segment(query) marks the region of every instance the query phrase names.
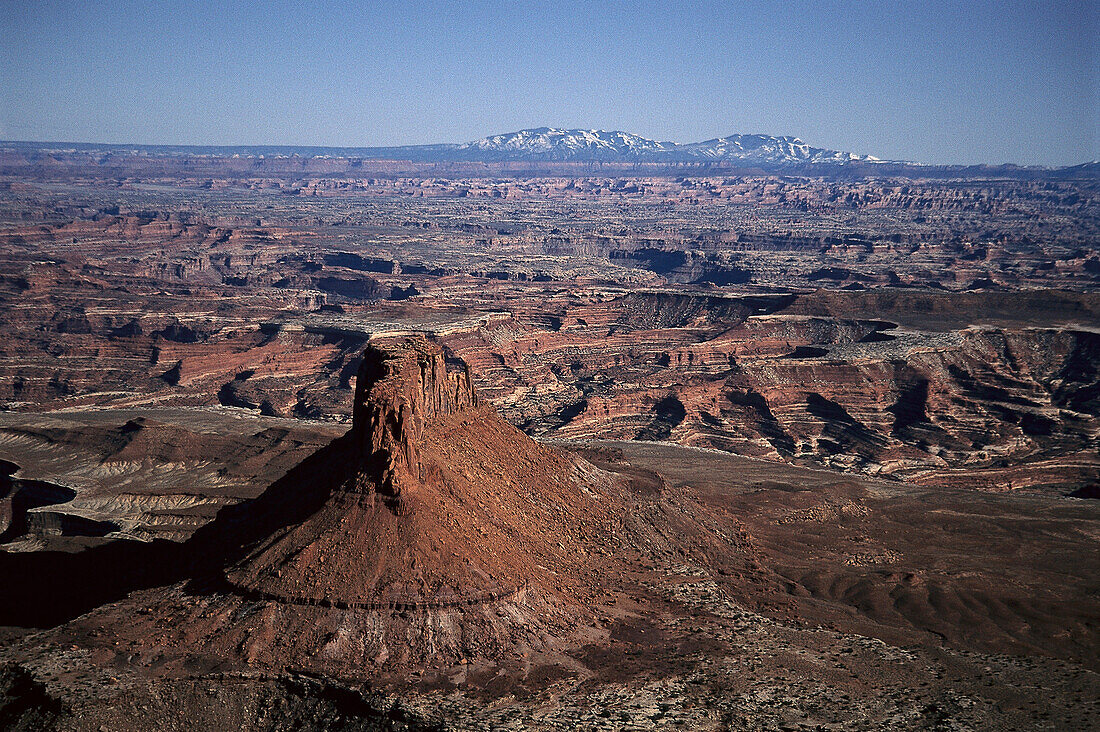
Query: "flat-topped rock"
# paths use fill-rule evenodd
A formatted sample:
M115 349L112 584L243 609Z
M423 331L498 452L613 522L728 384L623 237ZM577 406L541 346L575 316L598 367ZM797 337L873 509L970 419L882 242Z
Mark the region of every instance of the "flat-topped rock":
M428 479L420 457L420 448L427 424L478 404L464 363L449 371L442 349L421 338L411 338L382 345L368 345L358 374L353 409L353 439L358 450L359 476L351 489L361 493L375 491L386 497L390 506L398 513L406 511L420 483Z
M479 407L464 363L447 361L440 347L421 337L371 344L366 350L357 381L352 431L333 445L319 470L308 471L305 465L288 475L279 489L258 500L253 509L262 516L277 493L281 519L225 571L228 581L242 594L296 604L341 607L434 607L485 602L507 597L541 580L549 568L560 567L564 573L582 551L575 544L575 525L589 524L593 533L609 506L590 489L577 483L576 457L536 442L499 418L492 409Z

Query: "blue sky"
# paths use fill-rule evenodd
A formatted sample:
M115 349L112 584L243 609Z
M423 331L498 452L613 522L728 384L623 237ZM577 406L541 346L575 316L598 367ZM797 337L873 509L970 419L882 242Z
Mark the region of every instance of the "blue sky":
M903 3L563 2L389 3L158 1L67 2L0 0L0 139L185 144L281 144L358 146L466 141L489 134L542 125L625 130L653 138L686 142L739 133L796 134L812 145L931 163L1071 164L1100 158L1100 2L907 2Z

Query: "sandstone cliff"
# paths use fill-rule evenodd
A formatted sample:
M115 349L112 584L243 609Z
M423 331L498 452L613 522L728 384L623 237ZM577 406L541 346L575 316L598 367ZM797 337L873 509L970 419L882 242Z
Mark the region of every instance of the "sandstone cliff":
M384 349L374 345L368 346L357 378L353 411L353 431L360 469L355 489L364 492L376 491L387 497L397 513L405 513L416 495L417 485L430 479L419 455L427 422L477 405L467 368L463 365L458 371L448 372L443 352L421 340L413 340L396 348Z

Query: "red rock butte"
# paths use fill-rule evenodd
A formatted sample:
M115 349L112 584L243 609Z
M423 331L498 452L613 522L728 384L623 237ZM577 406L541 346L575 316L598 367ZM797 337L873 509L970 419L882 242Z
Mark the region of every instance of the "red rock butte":
M328 492L318 510L264 537L225 573L228 580L242 594L285 603L342 608L397 609L475 604L509 597L552 575L554 592L566 587L589 538L609 530L616 519L611 500L583 484L578 458L536 442L478 404L465 366L448 365L441 348L419 337L368 346L357 376L353 427L342 455L351 463L336 486L304 478L301 492Z
M374 345L368 347L358 374L353 411L353 427L360 465L359 480L352 490L372 495L382 494L397 514L408 513L417 493L417 486L429 478L419 456L426 423L477 405L466 366L456 372L449 372L440 348L429 346L425 340L409 340L394 349L387 350Z

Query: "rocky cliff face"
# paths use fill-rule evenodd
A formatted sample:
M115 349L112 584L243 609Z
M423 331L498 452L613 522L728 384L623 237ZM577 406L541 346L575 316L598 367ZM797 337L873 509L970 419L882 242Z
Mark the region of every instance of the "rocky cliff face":
M727 297L639 292L603 302L568 303L540 322L517 309L514 319L479 332L448 336L446 344L472 365L481 395L527 432L571 439L663 440L783 461L811 461L837 469L993 490L1030 489L1064 493L1095 483L1097 422L1095 353L1100 341L1091 326L1034 327L1026 319L1028 310L1059 310L1088 324L1096 320L1076 296L956 295L905 292L844 295ZM1042 472L1020 466L1045 461Z
M406 513L419 485L430 477L421 460L419 445L423 440L426 421L478 405L465 364L451 372L441 351L420 338L382 348L375 345L368 346L358 373L353 410L353 434L361 466L354 490L361 492L376 492L386 497L397 514Z

